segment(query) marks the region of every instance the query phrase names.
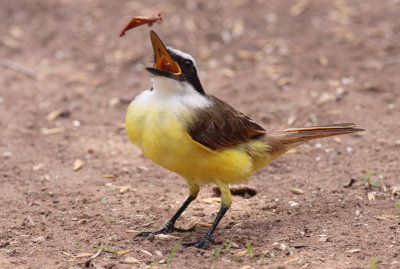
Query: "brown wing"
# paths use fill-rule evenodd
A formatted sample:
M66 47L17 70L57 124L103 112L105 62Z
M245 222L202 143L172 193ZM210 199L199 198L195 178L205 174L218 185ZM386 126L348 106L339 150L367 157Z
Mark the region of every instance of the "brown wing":
M235 145L248 141L253 138L256 138L265 134L266 132L264 129L249 118L229 105L214 96L206 96L213 101L215 105L196 111L196 118L193 123L189 128L188 132L192 138L199 143L213 150Z

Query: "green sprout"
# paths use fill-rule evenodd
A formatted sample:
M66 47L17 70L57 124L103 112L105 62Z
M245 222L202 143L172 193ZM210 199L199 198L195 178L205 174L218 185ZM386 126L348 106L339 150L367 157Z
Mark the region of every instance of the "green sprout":
M220 255L221 249L222 251L223 246L219 247L215 252L214 251L213 258L217 259Z
M220 256L222 249L224 253L227 253L232 246L234 244L231 242L228 243L225 243L224 246L222 246L215 250L214 255L213 253L213 258L217 259Z
M251 249L249 241L246 239L246 243L247 251L249 255L250 259L252 259L252 249Z
M376 264L378 260L376 259L378 258L374 258L371 263L370 269L375 269L376 268Z
M99 247L97 247L96 250L103 250L114 253L116 256L118 253L118 251L119 250L110 248L103 246Z
M104 215L103 213L104 220L109 223L113 223L113 220L111 216L107 213L105 213Z
M229 242L226 246L225 248L225 252L228 252L232 245L232 242Z
M376 170L370 170L372 171L367 171L365 175L360 179L366 181L367 185L368 188L373 187L382 187L382 184L378 181L372 182L371 184L370 178L371 180L371 175L373 175L377 176L378 174Z
M180 245L182 240L179 240L179 241L173 248L170 254L169 255L166 265L166 268L168 269L170 265L172 259L174 255L174 254Z
M362 180L367 180L368 181L369 180L371 176L371 172L369 171L365 172L367 173L362 177Z

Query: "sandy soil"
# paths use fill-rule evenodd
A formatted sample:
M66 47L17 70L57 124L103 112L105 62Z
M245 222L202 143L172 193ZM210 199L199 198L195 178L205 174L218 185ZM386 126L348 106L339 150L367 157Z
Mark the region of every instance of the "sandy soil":
M190 53L197 61L203 85L207 92L227 101L269 130L289 127L352 121L369 131L359 135L350 135L311 142L284 156L254 175L247 186L255 191L254 195L235 195L232 207L217 229L213 243L206 250L178 247L169 263L171 268L367 268L377 260L377 268L400 268L400 209L396 207L400 197L393 192L400 183L400 102L399 77L400 59L400 2L396 0L312 1L267 0L197 1L155 1L1 0L0 5L0 55L2 63L0 70L0 268L165 268L173 248L180 240L189 241L201 237L208 228L204 226L189 234L174 234L170 240L132 239L135 231L159 229L187 197L186 185L178 176L151 163L129 142L122 125L128 102L137 94L150 87L150 75L143 68L151 65L153 57L147 25L129 32L123 39L118 37L119 31L132 16L164 11L165 23L153 27L166 44ZM203 224L211 223L219 208L219 203L206 200L217 196L212 186L204 186L196 200L178 222L182 227L193 221ZM89 259L99 246L104 248L96 258ZM252 254L247 253L246 240L250 243ZM356 180L352 186L344 187L352 179Z

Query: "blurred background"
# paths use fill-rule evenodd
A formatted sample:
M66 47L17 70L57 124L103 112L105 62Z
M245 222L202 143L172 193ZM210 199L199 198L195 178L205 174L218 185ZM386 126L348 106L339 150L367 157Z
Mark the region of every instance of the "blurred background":
M93 252L101 237L103 243L118 249L131 249L131 256L141 260L140 266L160 262L169 252L174 242L131 242L126 230L142 230L144 224L153 222L147 229L154 229L163 224L187 194L184 182L175 175L152 164L127 139L123 124L127 105L137 94L151 86L150 76L144 68L153 64L153 54L147 25L129 31L122 39L118 35L123 26L134 16L148 16L159 11L164 12L164 23L152 26L165 44L191 54L196 59L201 81L206 92L228 102L268 130L291 127L354 121L368 133L313 142L285 156L257 174L249 184L258 191L255 197L234 197L237 207L222 225L218 240L242 241L249 238L257 251L257 261L264 253L277 255L277 260L264 263L284 262L296 258L300 264L337 265L332 253L342 259L341 269L353 264L365 267L370 264L372 257L379 256L379 261L390 266L400 259L392 251L399 253L398 232L397 190L393 188L399 183L400 117L399 101L400 29L400 0L275 1L271 0L187 1L14 0L0 0L0 200L2 204L0 242L2 248L0 265L16 264L23 267L29 260L36 267L55 265L68 267L81 264L78 253ZM316 245L318 250L306 248L286 256L285 250L271 247L277 237L296 239L306 224L314 232L305 245ZM219 204L200 203L183 218L185 223L194 219L211 222ZM202 260L195 250L183 251L176 261L178 266L186 266L189 261ZM151 253L161 248L161 257L146 256L137 246L145 243ZM334 245L347 249L363 249L353 255L330 249ZM317 235L331 233L332 243L321 242ZM212 186L207 186L201 199L214 196ZM351 178L357 179L356 188L342 189ZM289 190L294 187L303 189L305 195L297 196ZM113 261L123 267L124 256ZM293 200L301 206L292 208L288 202ZM217 260L219 266L226 266L227 261ZM240 232L231 227L240 222ZM370 230L358 224L366 222ZM256 264L256 260L244 260L250 264ZM295 245L288 239L287 247ZM239 268L240 262L230 260ZM376 216L387 217L380 221Z

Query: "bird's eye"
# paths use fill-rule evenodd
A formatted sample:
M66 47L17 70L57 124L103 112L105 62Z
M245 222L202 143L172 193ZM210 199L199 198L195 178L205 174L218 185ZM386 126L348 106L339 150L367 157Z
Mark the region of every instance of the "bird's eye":
M187 67L189 68L193 66L193 62L189 60L185 60L184 64L186 68Z

